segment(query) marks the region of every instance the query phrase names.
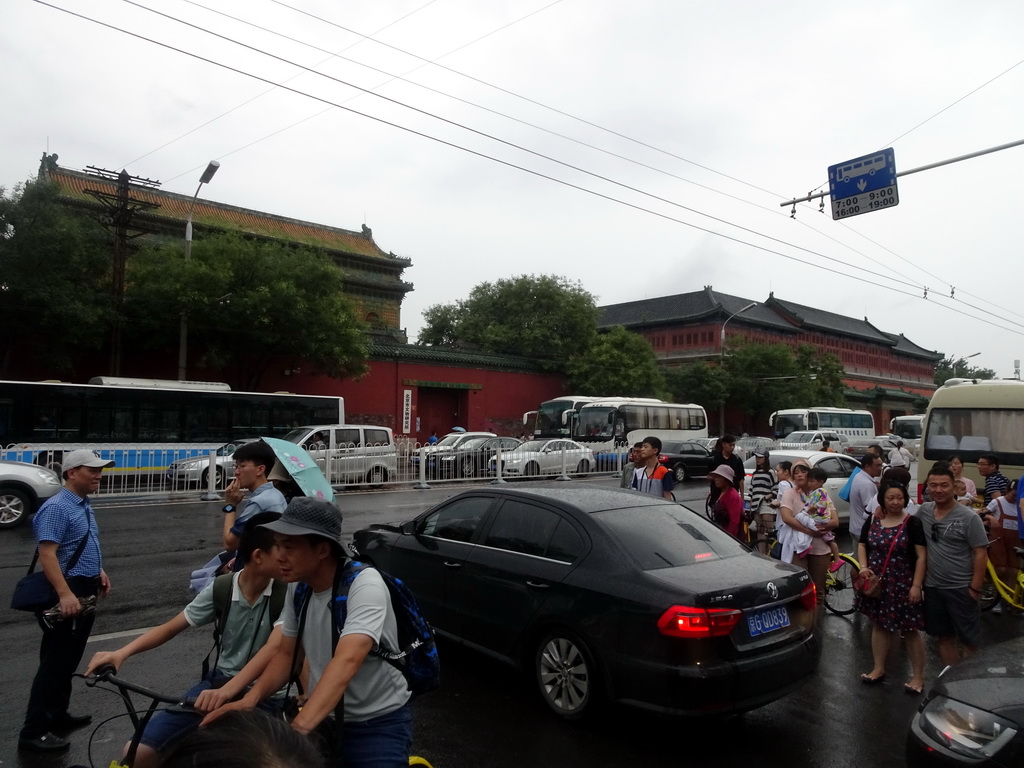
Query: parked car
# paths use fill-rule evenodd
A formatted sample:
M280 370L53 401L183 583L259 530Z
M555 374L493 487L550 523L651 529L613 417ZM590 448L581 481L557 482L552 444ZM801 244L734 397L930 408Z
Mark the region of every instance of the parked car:
M944 670L925 695L908 731L906 749L906 764L912 768L929 768L935 766L970 766L978 768L1006 768L1024 765L1024 669L1020 660L1024 657L1024 639L1020 637L987 647Z
M755 554L694 510L655 497L600 487L545 483L527 487L493 486L466 490L402 525L375 525L354 533L357 554L405 581L438 633L530 673L547 707L566 720L584 716L605 699L667 714L720 715L748 710L774 701L802 684L815 670L820 652L814 630L814 588L804 570Z
M838 493L849 479L855 468L859 466L859 462L852 458L843 454L818 451L788 450L772 450L769 455L773 468L781 461L789 461L804 460L812 467L819 466L829 475L824 486L836 508L841 522L848 523L849 511L849 503L840 498ZM752 457L744 462L744 466L746 481L745 486L746 502L749 503L750 478L754 470L756 458Z
M429 458L427 467L428 473L441 477L472 477L487 473L490 458L495 455L499 447L503 454L516 450L523 442L516 437L473 437L460 442L450 451L438 452Z
M691 478L705 478L710 471L712 460L712 454L705 446L696 441L688 441L676 442L670 441L664 443L658 459L661 464L673 472L675 481L679 483Z
M593 470L596 465L593 453L590 449L574 441L560 438L543 440L533 440L522 443L514 452L502 457L503 464L502 474L506 476L535 476L561 473L563 469L563 452L566 472L587 473ZM489 462L489 468L492 473L496 473L497 456L493 455Z
M744 460L752 456L756 450L763 449L771 449L775 442L774 438L766 437L742 437L737 439L735 451Z
M795 431L776 441L772 447L776 450L780 449L821 450L824 439L828 440L834 451L841 453L845 451L845 446L849 441L848 437L837 432L809 430L805 431Z
M5 460L0 462L0 528L12 528L23 523L32 514L36 511L41 503L57 493L61 487L61 480L53 471L33 464Z
M426 475L431 476L436 475L439 458L456 450L467 441L480 437L496 437L495 432L470 432L462 431L448 433L436 443L431 445L425 445L412 454L410 458L414 470L418 471L421 459L426 462Z
M290 431L282 438L305 448L331 484L361 484L380 485L397 474L398 451L390 428L373 425L342 424L338 425L313 425L299 427Z
M172 488L183 486L202 489L207 487L210 461L208 456L199 456L175 461L170 464L166 472L166 476ZM238 440L221 446L215 451L216 481L216 488L223 489L233 476L235 464L233 454L239 445L257 440L257 436Z
M887 463L889 452L896 448L896 437L889 435L877 435L872 437L863 437L852 439L844 445L843 452L858 460L862 459L866 452L869 445L877 444L884 450L883 460Z

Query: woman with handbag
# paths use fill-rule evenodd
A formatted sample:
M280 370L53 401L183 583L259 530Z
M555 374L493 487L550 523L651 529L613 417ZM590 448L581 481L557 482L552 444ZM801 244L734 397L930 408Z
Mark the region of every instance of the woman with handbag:
M884 681L886 660L893 640L903 636L912 668L912 678L903 686L907 694L919 694L923 691L925 650L921 632L924 628L922 593L926 568L926 539L921 521L906 512L910 494L903 485L883 485L877 496L882 514L869 516L861 531L858 548L858 560L865 564L855 579L855 607L872 621L872 644L873 669L860 677L865 684L876 684Z

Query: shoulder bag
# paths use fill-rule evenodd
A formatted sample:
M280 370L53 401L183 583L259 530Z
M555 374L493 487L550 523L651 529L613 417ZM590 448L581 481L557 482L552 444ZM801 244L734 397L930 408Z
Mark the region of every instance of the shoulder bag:
M43 571L34 572L39 555L38 545L26 574L17 582L12 596L11 609L32 612L47 609L59 603L59 599L52 585ZM70 572L80 559L91 531L91 515L89 515L87 530L69 561L65 573Z
M909 513L898 528L891 544L882 568L879 573L873 573L869 576L863 576L863 569L854 580L854 587L856 592L867 598L876 599L881 596L882 588L882 579L895 546L903 529L910 518Z

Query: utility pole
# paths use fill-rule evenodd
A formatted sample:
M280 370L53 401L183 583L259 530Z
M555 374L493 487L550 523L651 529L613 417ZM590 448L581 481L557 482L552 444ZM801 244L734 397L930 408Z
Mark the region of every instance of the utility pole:
M108 209L99 219L99 223L114 236L113 267L112 281L114 310L111 337L111 353L110 372L112 376L120 376L121 346L126 265L129 247L129 241L147 233L154 233L155 229L133 222L136 213L160 207L158 203L134 199L130 196L132 184L148 188L157 188L160 182L129 175L124 169L119 173L87 165L90 174L106 181L117 181L115 194L105 190L89 189L82 190L97 200Z

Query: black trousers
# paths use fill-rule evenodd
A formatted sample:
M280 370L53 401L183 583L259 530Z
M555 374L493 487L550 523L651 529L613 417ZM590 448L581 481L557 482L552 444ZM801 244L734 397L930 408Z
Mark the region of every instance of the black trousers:
M53 722L59 720L67 713L72 689L72 676L81 661L95 618L95 614L54 622L49 627L43 620L40 612L36 615L43 634L40 646L39 667L32 685L24 724L20 735L25 738L35 738L49 731ZM99 587L99 577L71 577L67 584L78 597L97 595Z

